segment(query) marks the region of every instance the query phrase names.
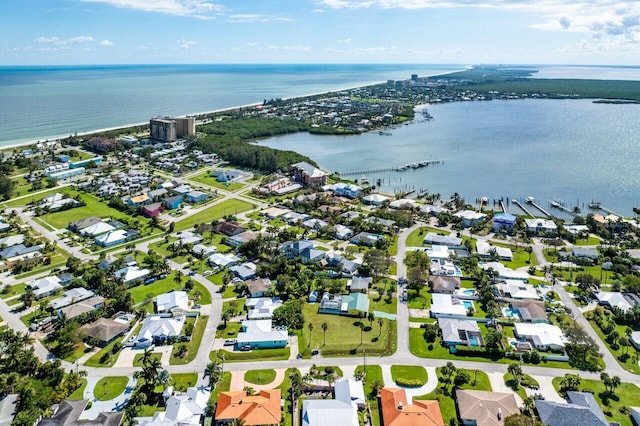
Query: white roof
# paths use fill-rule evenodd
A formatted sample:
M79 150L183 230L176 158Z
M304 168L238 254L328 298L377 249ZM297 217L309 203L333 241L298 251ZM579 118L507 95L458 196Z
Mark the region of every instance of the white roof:
M486 217L486 215L485 214L469 210L462 210L455 213L454 216L469 220L480 220Z
M131 267L127 267L119 270L114 273L114 276L118 279L122 279L123 283L127 283L134 280L142 278L148 275L151 272L147 269L141 269L135 265Z
M618 292L609 292L601 291L596 294L596 296L601 303L606 303L613 307L616 307L620 309L625 312L633 309L633 305L626 299L622 293Z
M80 232L82 235L93 236L99 235L116 229L114 227L105 222L98 222L98 223L82 229Z
M564 347L565 343L565 339L561 329L554 325L543 323L515 323L514 326L517 335L531 339L536 346L553 346Z
M209 257L209 263L214 264L218 266L227 266L238 262L242 259L232 254L224 254L216 253Z
M448 259L450 255L449 250L447 246L437 245L433 245L432 244L431 249L426 250L426 252L427 256L431 259Z
M59 309L80 301L93 297L95 293L82 287L79 287L68 290L64 292L64 296L58 299L51 301L50 305L55 309Z
M492 249L499 258L503 259L507 258L512 260L513 256L511 249L504 247L494 246L487 242L483 240L477 240L476 245L476 250L479 256L490 256Z
M180 335L185 322L186 316L171 317L167 317L156 315L148 315L145 319L138 335L138 340L144 339L151 340L155 337L164 336L171 337L175 337Z
M528 228L534 228L553 229L557 229L557 226L553 220L537 218L530 218L528 219L524 219L525 223Z
M399 208L407 204L411 205L413 207L417 206L418 203L415 200L411 199L404 198L402 199L395 200L389 203L389 207L394 208Z
M124 230L113 230L115 231L110 231L95 238L95 242L98 244L107 245L119 242L127 238L127 232Z
M357 408L352 404L336 400L303 400L302 422L302 426L359 426Z
M519 271L508 268L499 262L487 262L482 265L483 270L487 270L491 268L498 273L498 278L509 279L520 280L524 281L529 279L529 274L524 271Z
M376 194L370 194L364 197L363 196L363 201L373 203L380 203L390 199L389 197L380 194L374 193Z
M288 332L285 328L273 329L272 323L272 319L263 319L259 320L245 320L241 322L246 331L238 333L237 340L238 345L242 346L243 344L255 342L276 341L288 340Z
M156 300L157 308L157 312L163 312L170 311L174 309L188 310L188 295L186 291L173 291L171 292L158 295Z
M250 320L265 319L269 319L273 317L273 313L278 307L282 306L282 302L280 300L276 300L269 298L257 298L257 299L248 299L246 306L251 307L248 302L251 300L252 304L252 309L249 309L247 317Z
M25 237L23 234L18 235L8 236L0 239L0 246L10 247L15 245L24 243Z
M40 295L55 291L63 287L60 284L60 279L56 276L49 276L37 280L33 280L28 283L28 286L32 288L36 297L40 296Z
M510 294L510 297L516 299L536 299L536 300L541 298L536 289L533 285L524 283L518 280L505 280L505 283L499 283L495 286L500 289L503 294Z
M445 294L433 293L432 296L432 304L430 309L432 313L437 314L445 314L466 316L467 312L467 309L463 303L457 299L455 299L456 303L454 305L454 301L450 294Z
M564 225L564 227L569 233L574 234L578 234L582 232L588 232L590 228L586 225Z
M207 403L210 397L210 392L203 388L194 388L192 387L187 389L186 394L174 395L168 398L166 404L166 408L164 412L156 412L153 417L140 417L135 419L139 426L159 426L199 425Z
M356 404L364 405L366 401L362 382L347 378L341 378L334 383L335 399L347 403L356 402Z

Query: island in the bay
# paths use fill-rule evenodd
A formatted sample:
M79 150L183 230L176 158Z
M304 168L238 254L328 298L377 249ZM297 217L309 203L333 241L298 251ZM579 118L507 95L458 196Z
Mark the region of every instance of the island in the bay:
M17 425L71 424L88 418L97 424L183 424L390 425L443 424L514 425L569 424L579 417L584 425L630 424L640 416L638 387L640 336L640 256L637 218L619 215L594 200L586 211L559 204L547 208L532 197L517 202L523 214L506 213L504 200L466 200L457 193L445 197L428 192L385 194L377 191L380 183L324 171L309 157L252 143L261 138L295 132L347 135L373 131L385 136L390 127L413 121L417 105L448 102L530 98L590 98L597 102L639 102L640 82L530 79L531 70L478 67L459 73L406 80L301 98L265 100L257 105L192 117L157 117L145 125L13 147L2 151L0 238L0 409L1 421ZM432 164L422 158L393 168L399 174ZM428 120L429 110L417 109Z

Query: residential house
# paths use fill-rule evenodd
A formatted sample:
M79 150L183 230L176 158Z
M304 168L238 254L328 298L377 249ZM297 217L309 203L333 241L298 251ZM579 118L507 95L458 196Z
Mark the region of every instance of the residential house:
M509 213L500 213L494 215L492 228L495 232L499 232L510 233L516 222L516 217Z
M242 321L241 331L238 334L236 341L236 349L247 347L254 349L284 348L288 343L288 332L286 327L274 327L271 319L262 319L260 320L246 320Z
M494 246L487 242L483 240L476 240L476 250L478 255L480 259L485 260L494 259L492 258L496 257L501 260L506 261L513 261L513 254L511 249L504 247Z
M248 320L271 319L275 310L282 306L282 301L277 298L250 298L246 300L245 305L248 310L247 318Z
M8 393L4 397L0 398L0 425L5 426L9 426L12 424L13 420L17 413L17 406L19 395L17 394Z
M557 226L553 220L545 219L533 218L531 219L524 219L527 229L530 235L537 236L555 236L558 234L558 230Z
M525 282L527 282L529 278L529 275L526 271L514 270L505 266L499 262L487 262L482 265L483 270L487 271L491 269L494 273L494 278L502 280L519 280Z
M373 277L363 277L355 276L348 280L346 285L347 291L352 292L367 291L373 280Z
M482 335L477 322L470 320L462 320L450 318L438 318L438 325L441 331L442 341L445 345L450 346L462 345L478 347L483 345Z
M340 271L345 274L352 275L356 273L361 264L358 260L358 262L348 259L342 255L336 252L329 252L325 257L327 264L334 267L340 267Z
M448 259L451 257L451 253L449 247L442 245L432 245L430 248L425 250L426 253L429 259Z
M244 281L255 277L257 269L257 265L252 262L246 262L241 264L232 266L228 269L232 272L239 278Z
M533 300L512 300L510 303L512 310L516 311L522 322L538 323L543 322L548 322L548 317L545 309L544 302Z
M80 329L81 333L88 339L95 339L100 347L105 347L114 340L124 334L130 327L129 323L105 318L99 318L99 319L91 323L81 326Z
M302 240L298 241L289 241L282 244L281 248L281 252L286 255L287 259L292 259L300 256L303 251L310 249L314 247L313 241L307 240Z
M380 235L374 234L367 232L361 232L350 239L351 243L356 245L369 246L369 247L374 246L378 241L383 239L384 237Z
M183 184L181 185L179 185L172 189L174 193L184 196L182 197L186 197L187 194L192 191L192 189L189 185Z
M409 403L406 394L405 389L397 388L385 387L380 390L379 396L382 415L382 423L386 426L444 426L444 421L440 409L439 402L435 400L413 400L413 403Z
M177 311L185 311L189 309L189 302L188 295L186 291L174 291L170 292L161 294L156 297L156 312L161 313Z
M357 409L351 404L335 399L304 399L302 402L302 426L359 426L358 415Z
M366 400L364 392L363 382L347 378L341 378L334 382L334 391L336 400L351 403L355 403L358 409L361 410L365 409L366 405Z
M58 277L60 281L60 284L64 286L70 283L74 278L75 277L71 274L67 272L64 272L60 274L59 273Z
M568 232L573 235L588 234L590 230L588 226L586 225L582 225L566 224L562 226L568 231L566 232Z
M207 404L211 396L210 391L204 388L189 387L185 393L174 393L167 398L165 402L165 411L160 411L149 417L138 417L134 419L137 426L186 426L190 425L197 426L202 424Z
M387 230L393 228L396 222L395 221L390 219L386 219L374 216L370 216L364 219L363 218L363 222L368 224L381 226Z
M353 234L353 231L349 228L343 225L339 224L338 224L333 228L335 228L335 232L334 234L337 239L342 240L346 240L350 238Z
M43 209L48 209L49 212L54 212L60 210L64 208L71 208L74 206L79 204L79 202L65 194L57 193L43 199L40 203L40 207Z
M249 297L254 298L262 297L271 291L272 287L272 283L270 279L266 278L255 278L250 280L246 281L247 289Z
M631 417L634 421L636 425L640 425L640 407L630 407Z
M504 424L504 419L509 416L520 412L514 393L504 393L485 391L457 389L456 394L458 412L463 425L468 426L500 426Z
M178 209L183 201L183 197L180 195L174 195L176 196L171 196L163 199L162 204L169 210Z
M455 213L454 216L462 219L463 227L468 228L478 223L480 223L486 218L485 214L469 210L462 210Z
M63 297L50 301L50 305L54 310L58 310L65 307L73 304L90 298L95 296L95 293L82 287L78 287L65 291Z
M0 232L8 231L12 227L10 224L6 223L4 223L0 218Z
M73 232L80 233L84 229L91 226L101 222L103 220L99 217L94 216L82 219L72 222L70 222L67 228Z
M385 203L390 201L390 198L380 194L374 193L376 194L371 194L367 195L362 198L363 203L370 205L376 206L380 206L384 204Z
M242 425L249 426L257 426L279 424L282 420L281 395L280 389L274 389L272 390L263 390L255 395L247 395L246 391L226 391L220 392L214 418L217 424L228 424L238 419Z
M190 203L196 203L204 201L208 199L209 195L203 192L194 190L186 194L186 201Z
M504 282L494 284L495 287L501 297L515 299L525 299L540 300L541 296L533 285L525 283L519 280L504 280Z
M463 301L448 294L442 294L436 293L432 295L432 302L430 312L431 317L437 318L441 316L451 316L466 317L469 309L473 309L473 305L471 301Z
M351 293L348 295L336 295L331 299L326 292L323 296L318 312L324 314L344 315L355 316L361 316L364 312L365 316L369 310L369 304L370 302L367 295L363 293Z
M234 265L240 262L240 258L230 253L226 254L215 253L208 258L209 265L220 267L229 267Z
M635 295L631 293L611 292L601 291L596 294L596 297L601 305L607 306L612 309L615 308L619 309L624 312L630 311L636 306L640 306L640 299Z
M92 297L72 304L68 306L62 308L57 311L57 315L64 314L68 320L70 320L84 314L100 308L102 307L105 300L102 296L94 296Z
M247 230L243 226L236 222L230 221L225 221L217 223L214 227L213 231L229 236L234 236L246 231Z
M162 203L158 202L157 202L142 207L141 210L142 214L149 218L159 216L163 209L163 207Z
M156 315L147 315L145 318L134 345L139 348L145 348L155 344L164 344L170 339L179 338L182 334L182 330L186 320L186 315L171 316L167 314L158 314Z
M17 234L19 235L12 235L2 238L0 238L0 247L3 248L11 247L16 245L23 244L25 240L25 235L21 234Z
M207 258L216 253L217 251L217 247L213 246L206 246L201 244L198 244L194 245L191 251L194 255L200 258Z
M540 399L535 400L536 409L541 420L545 425L552 426L609 426L610 424L594 397L592 393L584 392L567 391L566 396L569 403L562 403Z
M36 299L38 299L49 296L56 293L62 288L59 278L55 276L50 276L43 278L29 281L27 285L29 287L32 289Z
M432 258L430 264L430 269L429 271L432 276L456 276L461 275L461 273L454 263L454 262L448 259L439 258Z
M597 249L593 248L578 246L573 246L571 253L572 256L578 259L589 259L593 261L597 260L599 255Z
M251 231L246 231L239 234L225 238L225 244L232 246L237 247L248 242L253 240L259 237L260 235L259 233Z
M291 165L294 179L299 182L305 185L305 186L318 187L326 185L328 176L327 173L306 162L300 162Z
M167 190L163 188L159 188L155 190L153 190L148 192L147 195L150 199L154 201L158 201L162 200L164 196L168 194Z
M434 293L453 294L456 290L460 288L461 284L460 278L455 276L435 275L436 276L431 276L429 280L431 285L431 292Z
M414 200L413 199L403 198L404 199L400 199L394 200L389 203L389 207L395 209L412 209L418 207L418 203Z
M292 211L289 212L282 215L282 219L287 222L287 224L291 225L295 225L302 224L301 223L309 218L309 215L304 213L300 213Z
M124 284L132 284L132 283L144 280L150 273L151 271L147 269L142 269L136 266L128 266L117 271L115 271L114 276L116 280L120 280Z
M461 238L450 235L440 235L432 232L428 232L426 236L424 237L423 242L424 244L435 245L450 247L457 247L461 246L462 242Z
M440 213L448 211L444 208L439 206L430 205L428 204L421 205L419 211L425 215L438 216Z
M102 412L94 419L89 420L81 419L85 413L89 400L65 400L53 408L53 414L49 417L42 417L36 424L36 426L81 426L85 425L98 426L118 426L122 423L124 416L124 411L118 411Z
M41 245L36 245L28 247L23 244L19 244L6 248L0 251L0 259L4 259L7 266L11 267L14 263L25 260L40 257L42 256L41 250Z
M634 348L640 350L640 331L635 331L631 333L630 340Z
M130 234L124 230L120 229L118 230L110 231L104 234L95 237L94 242L98 245L104 247L109 247L124 243L128 240Z
M109 224L101 221L82 229L79 232L79 234L86 237L94 237L115 230L116 228Z
M566 340L561 329L557 326L545 323L514 323L514 333L515 337L521 340L528 341L534 345L538 350L543 351L551 350L554 351L564 351L565 344Z
M150 203L151 202L151 198L146 194L141 194L141 195L130 197L125 200L126 203L133 206L142 206Z
M316 218L312 218L303 222L302 225L305 228L311 230L319 230L329 225L328 224L328 223L322 220Z

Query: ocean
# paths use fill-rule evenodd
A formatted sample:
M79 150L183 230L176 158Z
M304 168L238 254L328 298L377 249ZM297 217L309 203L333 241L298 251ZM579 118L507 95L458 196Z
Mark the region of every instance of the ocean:
M381 82L391 79L409 79L412 73L424 76L440 74L463 69L461 65L355 65L137 65L103 66L0 66L0 147L34 141L66 136L72 134L145 122L158 115L185 115L262 102L264 99L283 98L343 89Z

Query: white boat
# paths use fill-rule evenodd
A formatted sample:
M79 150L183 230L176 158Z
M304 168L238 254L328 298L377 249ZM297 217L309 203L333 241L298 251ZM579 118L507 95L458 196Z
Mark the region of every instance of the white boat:
M529 203L533 203L535 202L535 198L531 196L527 196L526 198L526 202Z

